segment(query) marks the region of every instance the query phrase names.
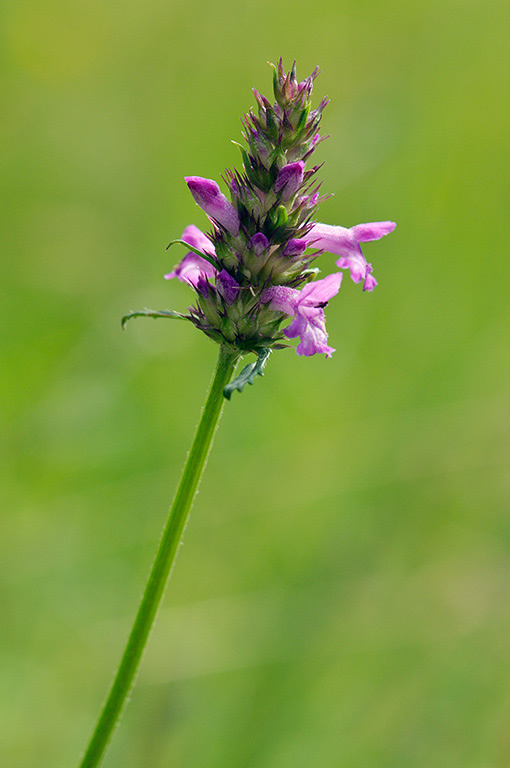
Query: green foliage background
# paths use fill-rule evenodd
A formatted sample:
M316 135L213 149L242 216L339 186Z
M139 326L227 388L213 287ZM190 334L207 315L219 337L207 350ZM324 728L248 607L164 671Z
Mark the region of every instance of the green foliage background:
M332 137L317 150L326 192L336 193L323 206L321 220L345 225L391 218L399 223L393 235L365 247L380 286L370 295L347 280L326 313L334 358L300 359L290 350L273 355L264 378L228 403L167 596L128 709L105 762L105 768L311 768L497 768L510 764L509 383L509 8L496 0L342 1L303 3L135 0L6 0L2 7L2 250L2 495L1 764L12 768L74 766L87 738L123 646L214 365L216 346L186 324L141 319L120 332L120 315L145 306L184 310L192 298L185 285L161 279L183 253L164 249L190 223L207 224L184 185L183 175L214 177L238 160L239 115L254 103L250 88L271 92L270 60L296 58L301 78L320 64L315 96L330 95L323 130Z

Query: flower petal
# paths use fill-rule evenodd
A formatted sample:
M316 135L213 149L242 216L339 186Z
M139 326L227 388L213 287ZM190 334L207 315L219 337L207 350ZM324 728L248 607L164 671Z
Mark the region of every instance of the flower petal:
M185 255L181 262L169 273L164 275L164 279L169 279L176 278L182 282L186 282L196 288L201 274L205 279L214 277L218 272L213 265L192 251ZM193 225L189 225L184 231L181 239L188 243L191 246L211 255L215 255L214 246L204 233L197 227Z
M302 315L297 318L284 332L287 337L293 338L299 335L301 338L296 350L297 354L305 356L310 356L319 353L324 353L329 358L335 350L327 345L328 336L325 326L325 316L323 311L320 309L318 314L312 318L306 318Z
M372 268L371 264L367 264L366 273L364 282L363 287L363 291L372 291L377 284L376 280L371 273L372 273Z
M205 278L212 278L217 274L217 270L208 262L193 252L189 252L177 266L169 273L164 275L165 279L171 279L175 277L181 281L190 284L195 287L201 274Z
M358 242L366 242L380 239L384 236L392 232L396 228L396 223L391 221L386 221L384 222L378 222L356 225L349 230L354 240Z
M303 182L305 164L302 160L284 165L279 172L277 179L274 185L274 193L281 193L281 197L284 202L290 200L298 190Z
M359 247L351 254L343 256L335 262L338 267L342 269L348 268L350 270L351 278L355 283L359 283L366 275L367 263Z
M261 299L262 303L270 302L272 309L283 312L291 316L295 315L297 301L300 293L298 290L283 286L272 286L262 292Z
M328 302L332 297L338 293L341 283L343 277L342 273L338 272L329 275L325 278L308 283L299 293L299 298L297 304L298 307L304 304L309 307L323 304Z
M353 244L350 235L350 231L345 227L317 223L311 229L305 237L309 245L329 252L338 255L342 255L346 250L351 251Z
M181 239L186 243L195 248L213 256L215 256L215 250L211 241L199 228L194 225L190 225L184 229Z

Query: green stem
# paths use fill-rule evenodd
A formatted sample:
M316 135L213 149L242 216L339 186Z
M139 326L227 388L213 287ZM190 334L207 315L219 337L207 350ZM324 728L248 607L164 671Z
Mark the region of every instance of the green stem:
M237 352L221 345L214 377L208 395L169 515L134 623L116 675L81 764L79 768L95 768L100 764L129 694L171 570L189 513L209 452L224 403L223 388L230 381L239 357Z

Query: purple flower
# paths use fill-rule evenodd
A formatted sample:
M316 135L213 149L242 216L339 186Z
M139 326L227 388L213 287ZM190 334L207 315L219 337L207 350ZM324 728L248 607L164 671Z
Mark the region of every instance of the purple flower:
M227 304L232 305L236 299L239 291L239 284L224 268L218 275L216 279L216 287L218 292L223 298Z
M318 223L313 226L306 237L308 245L330 252L340 257L336 262L337 267L350 269L352 280L356 283L364 281L363 289L371 291L378 284L371 274L372 268L367 262L362 253L359 243L379 239L393 231L397 225L393 222L386 221L357 225L349 229L340 226L336 226Z
M274 188L274 193L280 193L283 201L287 201L291 199L302 185L304 174L304 161L298 161L283 166L278 175Z
M328 337L325 326L325 315L323 309L331 298L338 292L342 279L342 273L333 273L325 278L308 284L303 289L298 290L283 286L274 286L265 290L261 297L262 302L269 301L272 309L281 311L293 317L293 322L283 331L288 338L302 337L295 351L300 355L310 356L317 353L325 353L329 358L335 350L327 345Z
M225 228L232 236L236 237L239 232L239 217L234 207L221 192L217 183L213 180L195 176L185 178L192 195L196 202L205 212L209 216Z
M175 277L182 282L186 282L196 288L201 275L205 279L212 278L217 274L217 270L207 260L202 258L194 252L190 251L184 257L180 263L169 273L164 275L165 279L171 279ZM199 228L194 225L190 225L184 231L181 239L191 246L212 256L215 256L214 246L204 233Z

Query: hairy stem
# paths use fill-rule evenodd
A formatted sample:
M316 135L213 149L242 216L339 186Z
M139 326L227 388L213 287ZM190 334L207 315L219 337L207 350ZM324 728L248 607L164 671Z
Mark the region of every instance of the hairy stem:
M162 536L141 602L117 672L85 754L79 768L96 768L101 762L129 694L170 573L200 479L204 469L224 403L223 389L230 381L240 354L221 345L215 372L202 414Z

